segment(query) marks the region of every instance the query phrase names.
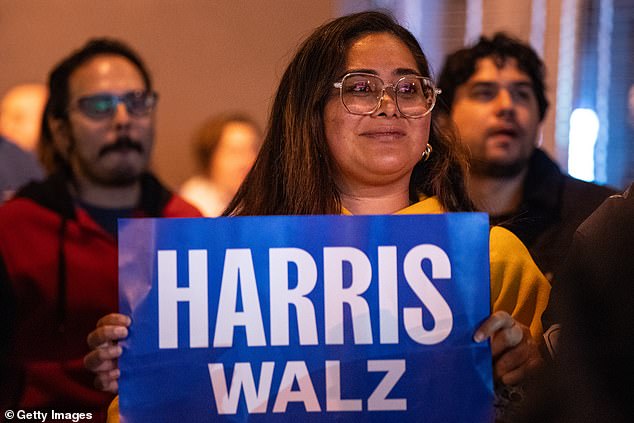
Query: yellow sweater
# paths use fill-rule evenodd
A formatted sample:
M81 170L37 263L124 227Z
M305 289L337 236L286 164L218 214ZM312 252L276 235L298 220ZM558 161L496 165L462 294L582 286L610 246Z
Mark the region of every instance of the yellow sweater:
M490 231L490 259L491 297L492 311L502 310L507 312L519 322L529 327L533 338L537 340L541 339L543 332L541 321L541 316L547 304L550 291L550 284L534 262L526 248L516 236L506 229L499 227L493 227ZM397 212L396 214L436 214L445 212L436 197L422 197L421 201Z
M503 310L511 315L519 322L529 327L534 339L540 340L543 333L541 322L541 316L547 304L550 290L550 284L534 263L528 251L518 238L506 229L499 227L493 227L490 232L490 265L491 287L491 302L493 311ZM436 197L422 197L421 201L397 212L396 214L437 214L445 212ZM118 395L110 406L108 412L108 423L119 423L118 400ZM343 210L343 214L350 214L347 210Z

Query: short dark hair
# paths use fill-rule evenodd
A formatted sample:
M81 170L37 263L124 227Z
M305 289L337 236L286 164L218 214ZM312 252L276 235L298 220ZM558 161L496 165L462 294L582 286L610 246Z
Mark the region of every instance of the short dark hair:
M326 140L324 110L333 90L333 82L342 77L349 48L354 41L368 34L383 33L391 34L404 43L412 54L421 75L431 76L427 60L414 36L387 13L372 11L344 16L333 20L316 29L302 44L288 66L280 82L271 111L263 146L253 167L224 214L233 215L310 214L341 214L340 194L333 175L335 165ZM453 134L449 134L432 113L429 141L434 151L424 163L421 159L414 169L410 181L410 198L418 202L418 195L436 196L447 211L463 211L473 209L466 193L462 147Z
M69 87L71 75L80 67L97 56L109 55L120 56L130 61L139 71L144 81L147 92L152 90L152 81L148 70L142 59L131 47L119 40L107 38L96 38L90 40L83 46L66 57L53 68L49 74L48 82L49 96L44 111L41 126L41 141L38 146L40 159L49 172L53 172L61 166L66 166L66 159L56 150L51 130L48 123L49 118L67 120L70 95Z
M543 62L532 48L527 44L502 32L494 33L492 39L482 36L476 44L459 50L449 55L446 60L438 80L438 86L442 91L442 95L439 101L445 102L449 110L452 108L457 88L469 80L476 70L477 62L484 58L493 58L499 67L503 66L508 58L514 58L517 62L518 68L530 77L534 93L538 103L540 122L544 118L549 104L545 92L545 67Z

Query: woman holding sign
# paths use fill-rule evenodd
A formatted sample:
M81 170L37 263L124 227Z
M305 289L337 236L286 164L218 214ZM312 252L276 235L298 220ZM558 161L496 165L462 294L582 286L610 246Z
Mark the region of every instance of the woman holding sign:
M428 63L416 39L389 16L379 12L366 12L338 18L317 29L303 44L288 67L277 91L264 144L253 168L224 215L369 214L423 214L473 210L465 189L464 160L455 136L442 130L432 110L439 92L430 78ZM490 338L494 364L494 376L497 382L512 385L522 381L541 361L537 343L542 334L540 316L546 304L550 287L519 240L503 228L493 228L490 233L491 289L492 314L474 334L474 341L481 342ZM93 351L85 357L86 366L97 374L96 385L106 391L117 392L119 372L115 361L122 352L116 341L127 336L128 317L113 313L103 318L87 339Z

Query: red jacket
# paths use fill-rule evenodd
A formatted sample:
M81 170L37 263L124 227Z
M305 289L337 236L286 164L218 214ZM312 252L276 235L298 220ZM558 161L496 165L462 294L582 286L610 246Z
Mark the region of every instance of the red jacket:
M95 222L85 211L72 200L63 177L55 175L40 183L32 183L21 190L15 198L0 207L0 372L0 406L3 417L5 409L33 409L75 412L90 411L98 413L106 409L113 396L96 391L93 387L93 376L83 368L82 358L88 351L86 337L94 328L99 318L118 309L118 264L116 239ZM139 217L198 217L201 213L179 197L169 192L153 176L145 175L142 179L141 205L133 214Z

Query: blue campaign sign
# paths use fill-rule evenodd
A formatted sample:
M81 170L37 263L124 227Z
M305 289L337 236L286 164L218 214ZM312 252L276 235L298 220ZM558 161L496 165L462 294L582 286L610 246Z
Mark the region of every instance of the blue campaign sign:
M119 222L120 312L131 316L133 322L119 364L122 374L119 385L121 422L230 421L373 421L474 422L491 421L493 393L490 346L473 342L473 333L490 312L488 218L479 212L436 215L350 216L285 216L182 219L126 219Z

